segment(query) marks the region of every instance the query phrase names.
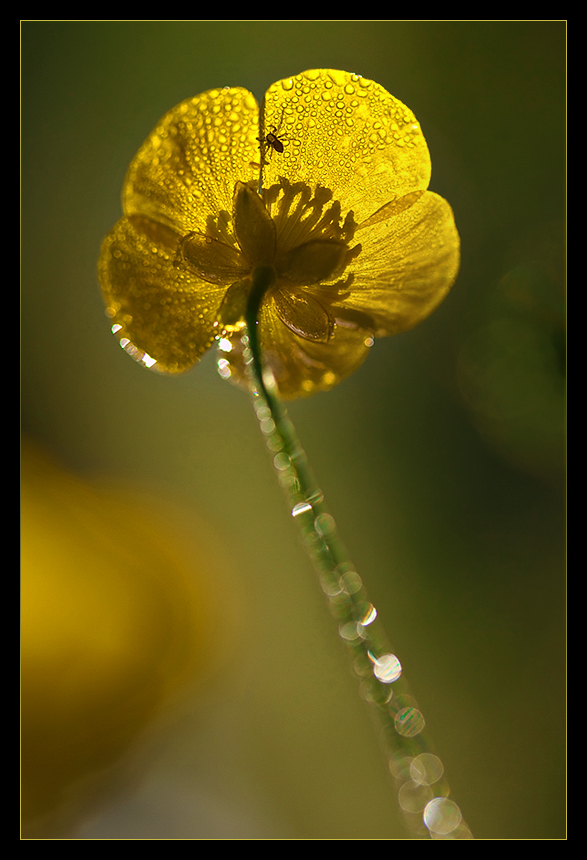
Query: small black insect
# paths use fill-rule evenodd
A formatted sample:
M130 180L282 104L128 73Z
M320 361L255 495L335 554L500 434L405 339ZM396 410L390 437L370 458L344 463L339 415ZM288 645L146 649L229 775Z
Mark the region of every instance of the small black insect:
M283 119L283 114L285 109L284 105L281 116L279 126L277 127L273 125L270 132L266 134L264 138L259 137L257 139L261 145L261 149L263 152L263 145L269 149L269 161L273 153L273 152L282 153L284 152L284 144L287 140L287 135L284 133L280 135L280 130Z
M265 143L273 152L273 150L281 154L284 150L284 143L282 139L278 136L276 127L272 125L272 131L265 136ZM260 142L262 142L260 138Z

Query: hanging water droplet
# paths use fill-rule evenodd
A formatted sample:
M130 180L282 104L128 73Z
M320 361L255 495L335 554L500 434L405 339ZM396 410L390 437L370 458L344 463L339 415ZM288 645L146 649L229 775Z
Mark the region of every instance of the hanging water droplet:
M307 502L313 505L318 504L324 501L324 496L321 490L316 490L307 494L306 497Z
M399 679L402 672L401 664L397 657L393 654L385 654L376 659L369 651L369 656L373 663L373 673L382 683L389 684Z
M425 726L425 721L421 712L417 709L413 707L407 707L398 712L394 720L395 729L402 737L414 737L422 732Z
M364 627L365 627L372 623L376 619L377 615L377 611L375 607L370 603L362 619L359 623Z
M231 370L229 362L225 359L222 358L218 360L217 365L219 375L224 379L228 379L231 375Z
M291 514L294 518L304 513L312 510L312 506L306 502L302 502L296 504L292 509Z

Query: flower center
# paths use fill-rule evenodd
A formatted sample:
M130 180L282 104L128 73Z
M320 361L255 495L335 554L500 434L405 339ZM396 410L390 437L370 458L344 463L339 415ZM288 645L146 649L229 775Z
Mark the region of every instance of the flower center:
M350 247L356 227L351 211L341 224L341 205L332 199L332 191L318 186L313 192L306 183L290 183L283 179L258 195L253 184L236 183L232 216L222 211L216 220L209 218L205 234L189 233L180 243L176 264L185 263L204 280L214 283L226 283L228 288L219 310L217 324L228 333L243 328L248 298L255 270L261 267L270 267L275 271L263 301L270 304L283 323L297 335L313 341L326 342L332 335L335 324L331 306L347 297L352 276L342 277L349 262L361 252L361 245Z

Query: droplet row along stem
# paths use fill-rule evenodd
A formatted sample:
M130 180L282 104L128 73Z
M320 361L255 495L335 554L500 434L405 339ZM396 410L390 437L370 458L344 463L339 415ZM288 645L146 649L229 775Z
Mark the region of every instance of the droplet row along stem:
M449 789L440 760L433 752L424 719L402 673L401 664L391 651L382 623L338 534L334 519L328 511L324 499L285 407L279 398L271 370L263 366L257 334L257 319L263 296L272 283L271 272L261 268L255 273L242 340L256 415L292 516L296 520L302 542L316 570L332 614L337 621L339 634L350 650L354 672L359 679L361 696L373 706L379 718L382 747L397 787L399 804L409 829L415 837L449 839L473 838L455 802L448 799ZM427 770L420 764L426 757L438 763L431 785L420 775Z

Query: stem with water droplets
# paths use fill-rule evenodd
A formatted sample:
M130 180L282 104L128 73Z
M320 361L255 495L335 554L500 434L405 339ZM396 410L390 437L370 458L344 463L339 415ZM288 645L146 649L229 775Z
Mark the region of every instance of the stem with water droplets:
M424 838L472 838L457 805L448 798L449 790L440 760L433 752L423 717L402 674L400 662L392 652L376 610L369 600L361 580L338 534L335 522L328 510L291 421L281 400L270 368L264 367L258 335L259 313L263 297L274 281L275 274L271 267L258 267L253 274L253 283L247 307L245 332L243 342L254 406L266 444L272 455L279 482L285 493L291 513L299 529L302 541L315 568L332 614L337 621L339 634L350 650L355 674L359 678L361 694L375 709L382 727L383 748L398 789L399 804L412 834Z

